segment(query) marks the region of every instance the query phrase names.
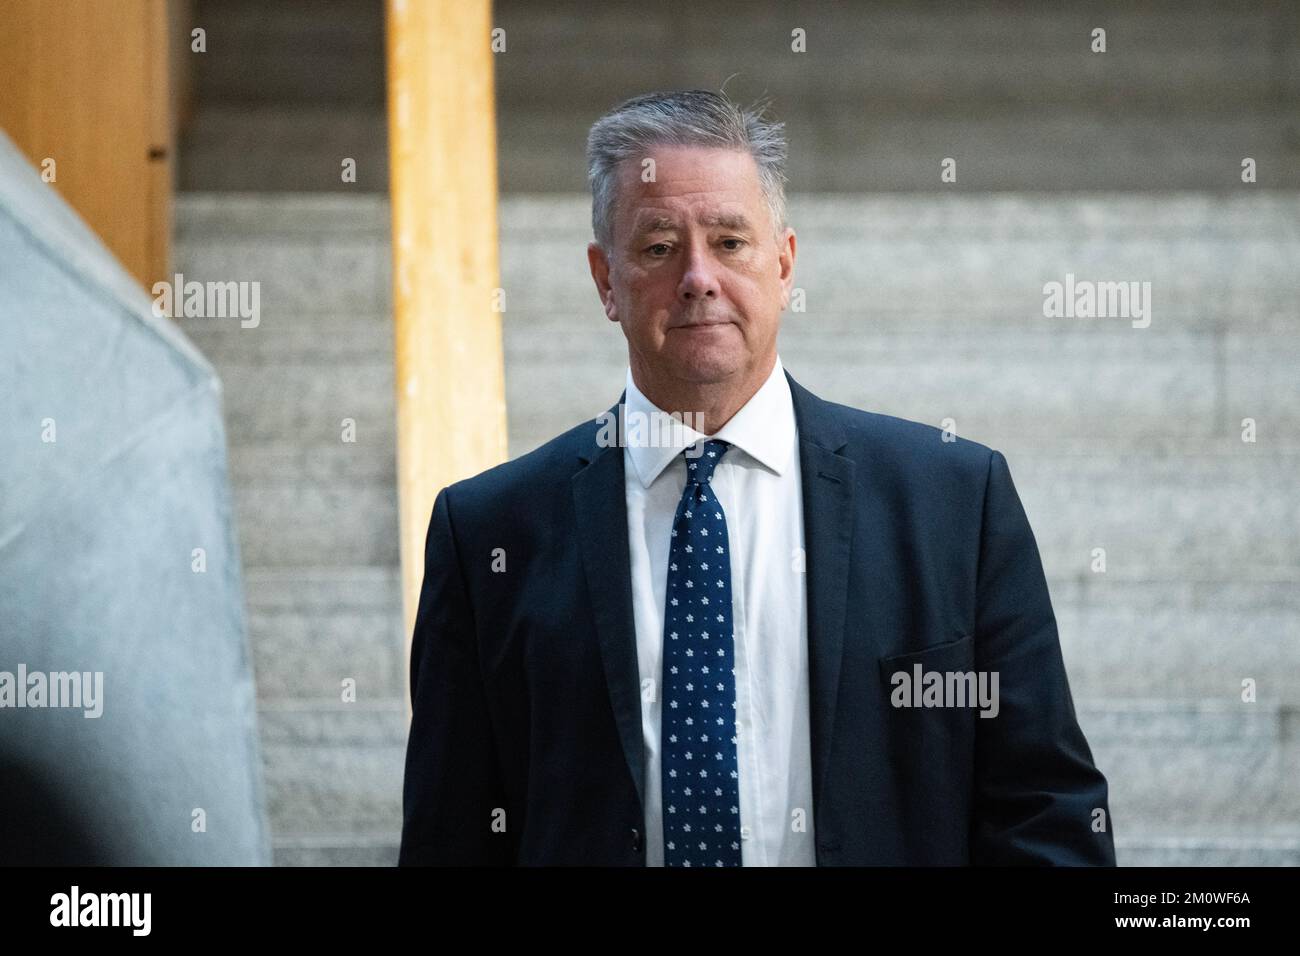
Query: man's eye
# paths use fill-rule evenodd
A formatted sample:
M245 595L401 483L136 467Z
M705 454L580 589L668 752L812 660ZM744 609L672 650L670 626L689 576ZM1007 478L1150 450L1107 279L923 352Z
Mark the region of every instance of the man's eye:
M647 251L651 252L654 255L659 255L658 249L659 250L667 251L669 247L666 243L656 243L649 247Z
M744 240L736 238L729 238L722 240L725 243L734 243L737 245L726 247L731 251L736 251L744 244Z

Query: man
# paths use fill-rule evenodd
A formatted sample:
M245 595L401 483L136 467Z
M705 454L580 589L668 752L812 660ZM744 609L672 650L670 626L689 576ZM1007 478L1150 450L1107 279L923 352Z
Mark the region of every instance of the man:
M433 510L412 653L413 713L406 764L401 864L606 865L1115 864L1106 786L1077 723L1037 547L1002 454L923 425L822 401L785 373L775 342L792 286L796 237L785 221L782 129L710 92L654 93L627 101L594 125L587 144L595 236L587 259L607 317L621 326L630 355L626 390L607 416L579 425L531 453L441 490ZM674 428L633 428L648 419Z

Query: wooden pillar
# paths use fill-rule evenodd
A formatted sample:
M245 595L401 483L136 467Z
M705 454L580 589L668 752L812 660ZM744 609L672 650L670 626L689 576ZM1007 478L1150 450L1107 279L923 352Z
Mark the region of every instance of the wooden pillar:
M501 314L494 309L499 285L494 79L490 46L491 8L490 0L387 0L387 54L395 329L397 432L403 594L408 652L423 574L425 537L436 493L446 485L504 461L507 453ZM490 555L461 555L464 561L489 561Z

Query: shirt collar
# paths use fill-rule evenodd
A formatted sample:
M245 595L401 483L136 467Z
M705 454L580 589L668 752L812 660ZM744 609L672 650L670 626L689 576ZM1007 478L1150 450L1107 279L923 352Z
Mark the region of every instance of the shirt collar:
M713 435L705 436L684 422L679 424L650 401L635 385L629 365L627 372L625 410L630 415L639 413L641 422L653 423L642 432L647 440L627 442L627 449L643 487L648 488L666 467L684 450L704 438L724 440L776 474L781 475L790 462L796 428L791 391L778 353L770 376L754 395ZM654 427L655 423L674 427Z

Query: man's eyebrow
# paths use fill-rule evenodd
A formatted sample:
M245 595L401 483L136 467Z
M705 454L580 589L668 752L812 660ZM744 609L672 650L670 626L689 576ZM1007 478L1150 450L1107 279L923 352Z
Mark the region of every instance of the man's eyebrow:
M701 225L709 227L718 226L724 228L739 230L745 230L751 228L749 221L742 213L716 213L701 217L698 221ZM671 231L679 228L678 221L670 217L662 216L658 216L647 219L637 227L635 234L639 236L658 231Z
M719 226L730 229L743 230L750 228L749 220L742 213L721 213L703 217L699 222L704 226Z
M652 232L663 231L670 231L677 228L677 222L669 217L657 216L658 217L649 218L638 224L635 234L639 236Z

